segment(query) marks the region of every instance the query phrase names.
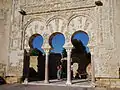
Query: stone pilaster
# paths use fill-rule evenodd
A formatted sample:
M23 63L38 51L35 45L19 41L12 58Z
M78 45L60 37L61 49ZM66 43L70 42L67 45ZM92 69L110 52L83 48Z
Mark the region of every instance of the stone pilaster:
M94 53L95 46L89 46L91 55L91 86L94 87L95 87L95 67L94 63L95 57L94 59L95 55L95 51Z

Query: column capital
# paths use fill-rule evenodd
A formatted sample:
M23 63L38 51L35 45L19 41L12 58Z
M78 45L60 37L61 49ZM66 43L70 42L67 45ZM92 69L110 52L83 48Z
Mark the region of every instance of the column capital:
M73 47L72 46L68 47L70 46L65 46L67 47L63 47L65 48L67 52L71 52L71 51Z
M73 47L72 43L65 43L63 47L67 50L71 50Z
M44 49L45 53L49 53L50 48L46 48Z
M43 47L42 47L45 52L45 53L49 53L49 51L51 48L49 44L44 44Z
M50 47L43 47L43 50L46 52L44 53L49 53Z

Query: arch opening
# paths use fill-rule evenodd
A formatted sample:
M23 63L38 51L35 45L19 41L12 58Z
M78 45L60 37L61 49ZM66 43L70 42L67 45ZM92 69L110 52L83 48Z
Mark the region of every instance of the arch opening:
M76 79L84 79L88 78L89 75L90 77L90 73L87 73L91 70L88 71L87 69L89 69L87 67L91 65L89 65L91 62L91 55L88 47L87 46L87 45L89 41L89 37L87 33L83 31L77 31L72 35L71 40L71 41L74 47L72 50L72 57L71 55L72 59L72 63L71 66L72 66L73 70L72 75L73 73L72 77ZM77 63L76 65L78 64L78 69L76 70L73 68L76 68L76 67L74 64ZM74 67L73 66L74 65Z
M57 79L57 70L58 68L57 67L61 65L61 58L63 57L62 53L64 50L63 46L65 42L65 38L63 34L59 32L56 32L52 34L49 39L49 43L51 47L51 49L49 57L49 78L52 79Z
M45 70L44 71L45 67L45 56L43 54L44 52L42 48L41 48L43 44L43 37L39 34L36 34L32 35L29 39L29 43L28 41L30 49L29 52L26 52L24 60L24 74L25 72L28 73L24 75L27 75L24 77L28 77L28 81L31 81L44 80Z
M57 53L61 53L63 49L63 45L65 44L65 38L63 34L58 32L57 32L55 33L54 33L50 36L49 43L51 47L52 47L51 52Z

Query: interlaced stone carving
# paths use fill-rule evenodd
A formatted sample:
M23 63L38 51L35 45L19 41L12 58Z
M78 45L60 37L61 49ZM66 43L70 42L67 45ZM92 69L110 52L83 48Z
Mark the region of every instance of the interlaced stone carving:
M93 25L92 20L91 20L86 16L80 15L77 15L73 16L69 22L68 29L70 32L66 32L66 38L70 38L68 37L72 36L73 33L77 31L84 31L89 35L90 39L90 43L88 44L92 45L95 45L94 41L96 41L95 38L96 40L95 36L96 38L95 34L96 36L96 32L93 32L93 28L92 27Z
M28 41L29 43L29 39L32 35L37 34L41 34L42 35L45 30L45 25L42 21L36 20L34 21L32 21L27 27L25 31L25 48L28 48L29 46ZM45 36L46 36L46 35L45 34Z

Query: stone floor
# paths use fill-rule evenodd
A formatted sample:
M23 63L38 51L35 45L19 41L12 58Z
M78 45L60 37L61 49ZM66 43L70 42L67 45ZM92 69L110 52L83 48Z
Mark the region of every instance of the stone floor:
M50 83L46 84L45 85L44 81L33 81L26 84L25 83L21 84L10 84L0 85L0 90L120 90L119 88L108 88L96 87L92 87L91 82L91 81L85 79L73 80L72 81L72 85L66 85L66 80L60 80L54 79L56 80L50 80Z
M53 80L49 80L49 83L47 84L44 83L44 81L33 81L28 83L28 85L50 85L55 86L53 85L58 86L67 86L69 85L66 85L66 80L59 80L55 79ZM93 87L91 85L91 81L90 81L86 79L80 79L76 80L72 80L72 85L69 86L75 87ZM23 84L25 84L24 82Z
M88 87L79 87L65 86L59 86L53 85L55 86L51 85L31 85L17 84L6 84L4 85L0 85L0 90L120 90L119 88L104 88L94 87L96 88Z

